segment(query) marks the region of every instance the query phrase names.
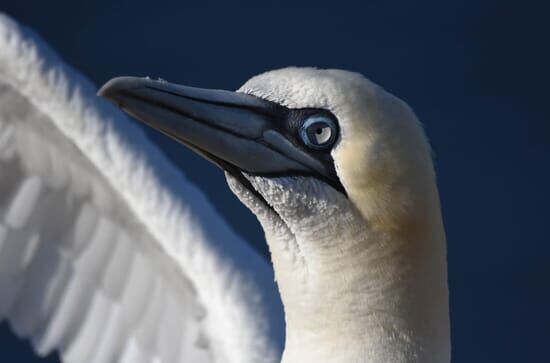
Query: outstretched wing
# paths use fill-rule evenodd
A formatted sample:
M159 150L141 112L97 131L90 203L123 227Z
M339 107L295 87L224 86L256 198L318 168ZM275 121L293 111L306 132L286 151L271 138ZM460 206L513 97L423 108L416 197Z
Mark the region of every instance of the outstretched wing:
M64 362L240 362L276 362L280 357L283 317L271 270L268 265L234 234L195 187L189 184L146 138L122 113L95 96L95 87L67 66L33 34L0 14L0 318L7 318L17 335L30 338L37 352L42 355L58 348Z

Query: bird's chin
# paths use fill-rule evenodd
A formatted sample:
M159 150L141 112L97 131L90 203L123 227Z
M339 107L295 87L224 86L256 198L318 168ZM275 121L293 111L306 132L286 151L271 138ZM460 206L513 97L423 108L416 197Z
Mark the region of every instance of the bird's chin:
M270 204L262 195L259 191L255 189L249 179L251 177L245 173L238 170L229 170L225 169L225 174L228 185L233 193L238 197L240 201L258 217L262 220L262 216L269 216L270 219L275 218L280 219L279 215Z
M233 193L257 216L265 230L269 230L276 226L285 225L290 231L298 228L303 218L313 214L322 214L326 205L345 205L349 207L350 201L344 194L335 189L330 185L316 178L305 176L265 176L250 174L240 171L226 169L225 173L228 184Z
M253 199L256 203L260 203L265 205L265 207L272 208L269 204L261 194L256 190L248 179L248 175L237 168L232 166L230 167L224 166L224 172L229 186L233 193L237 195L240 199L244 197Z
M248 203L263 204L265 207L272 208L257 190L256 191L248 179L246 174L236 168L232 170L226 168L224 172L228 185L233 193L246 205L248 206Z

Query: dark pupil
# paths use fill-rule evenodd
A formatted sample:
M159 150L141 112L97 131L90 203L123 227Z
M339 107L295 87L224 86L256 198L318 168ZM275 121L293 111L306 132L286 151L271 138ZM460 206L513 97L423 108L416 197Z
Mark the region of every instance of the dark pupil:
M329 126L324 123L319 122L312 125L308 128L308 131L310 142L316 145L320 145L323 143L318 141L316 136L314 135L322 135L323 132L325 127Z

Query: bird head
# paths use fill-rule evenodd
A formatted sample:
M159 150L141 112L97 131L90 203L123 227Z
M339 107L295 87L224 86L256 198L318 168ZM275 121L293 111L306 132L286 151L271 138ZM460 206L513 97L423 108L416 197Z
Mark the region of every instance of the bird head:
M236 92L193 88L145 78L118 77L105 84L98 94L108 98L134 117L184 144L225 170L234 191L239 195L250 193L263 204L276 211L282 202L286 210L319 203L319 195L328 194L349 201L374 228L398 231L402 229L409 231L417 222L425 203L434 179L429 146L423 131L413 112L406 104L359 74L340 70L327 70L291 67L264 73L250 79Z

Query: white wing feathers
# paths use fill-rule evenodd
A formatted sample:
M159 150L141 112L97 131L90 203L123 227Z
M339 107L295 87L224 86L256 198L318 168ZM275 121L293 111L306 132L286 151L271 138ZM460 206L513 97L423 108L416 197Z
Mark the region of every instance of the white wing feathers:
M271 272L267 264L232 232L195 187L191 185L169 164L136 127L117 110L95 96L95 87L67 67L39 39L0 14L0 318L6 317L17 335L30 338L37 352L42 355L58 348L64 362L194 362L274 362L279 359L283 318Z

